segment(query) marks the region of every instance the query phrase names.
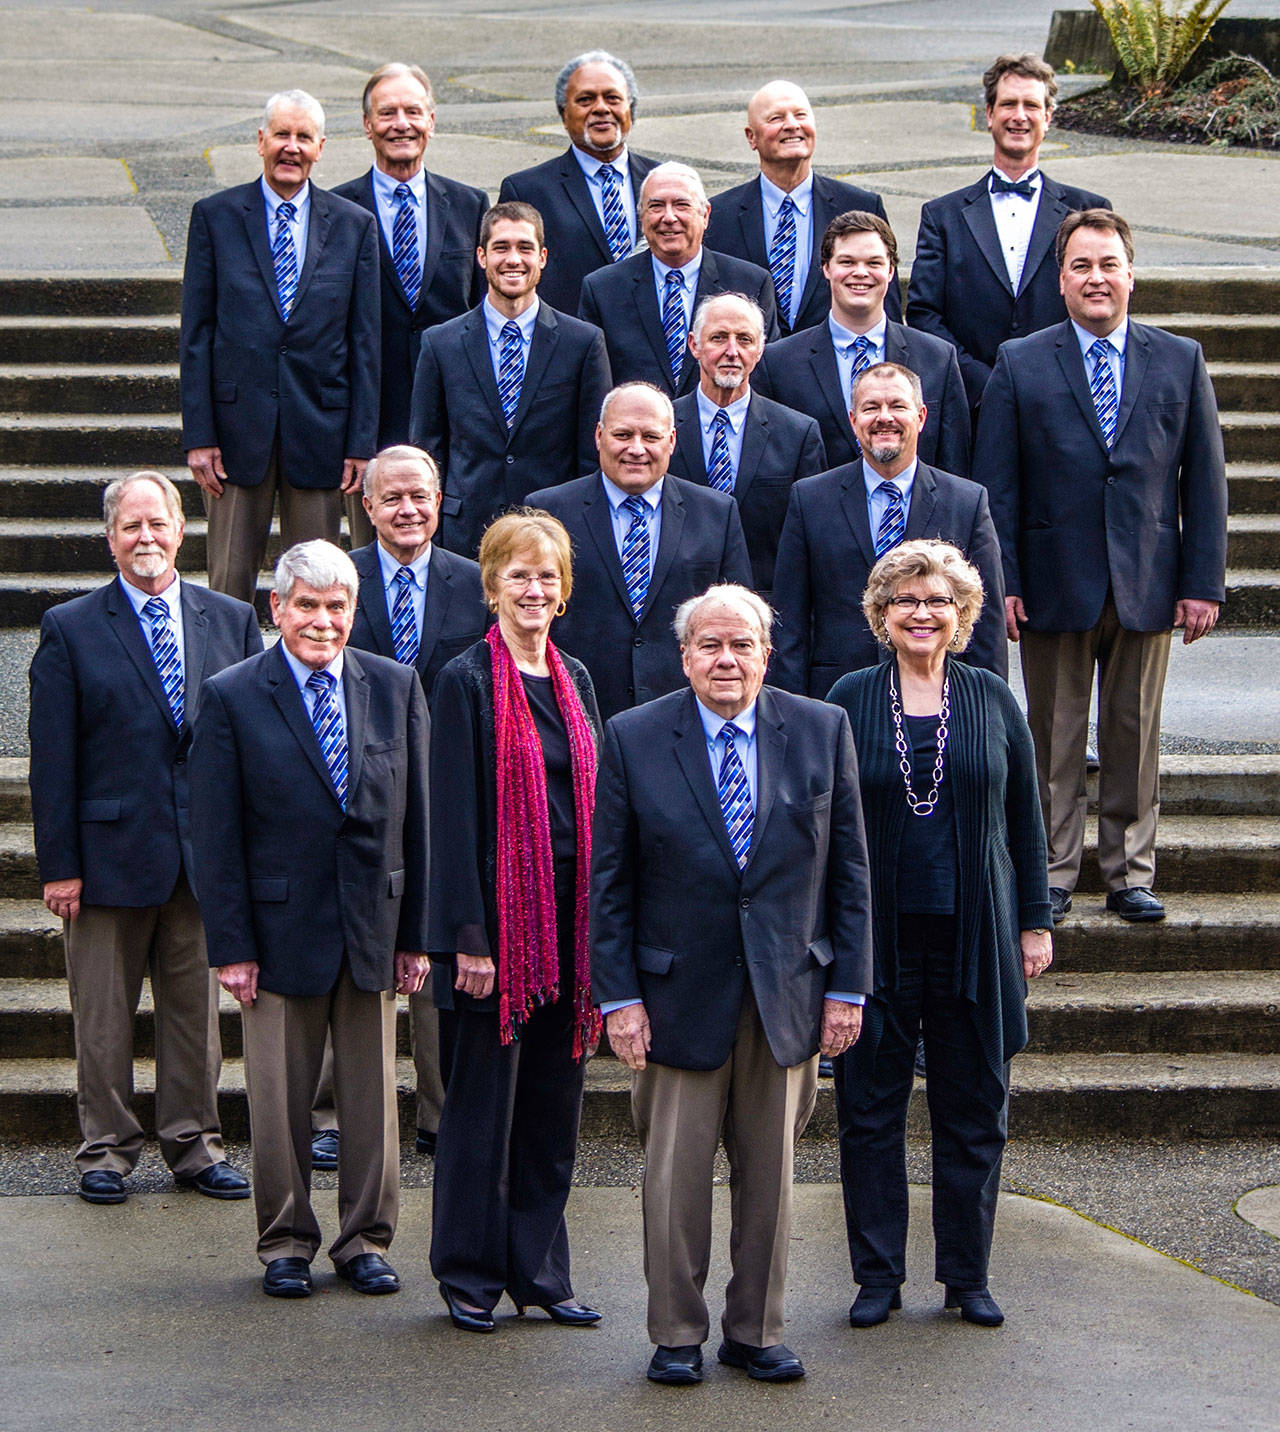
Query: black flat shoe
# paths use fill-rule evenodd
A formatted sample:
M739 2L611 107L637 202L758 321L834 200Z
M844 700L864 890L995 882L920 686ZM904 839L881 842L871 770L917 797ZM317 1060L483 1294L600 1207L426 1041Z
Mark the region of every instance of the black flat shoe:
M752 1379L769 1382L783 1382L797 1380L805 1376L805 1369L800 1359L785 1344L757 1347L725 1339L718 1350L717 1357L722 1364L746 1371Z
M986 1288L976 1291L960 1291L947 1286L944 1307L948 1309L958 1308L962 1319L973 1324L989 1327L1000 1326L1004 1321L1004 1313Z
M875 1286L862 1286L849 1310L849 1324L856 1328L872 1327L887 1321L891 1310L896 1310L902 1307L900 1287Z
M294 1256L275 1258L267 1264L263 1276L262 1285L265 1295L281 1298L305 1298L311 1295L313 1288L309 1264L306 1259Z
M602 1321L602 1313L577 1301L555 1304L542 1304L530 1305L539 1307L557 1324L568 1326L590 1326ZM527 1306L516 1302L517 1315L523 1316Z
M335 1269L339 1277L349 1282L356 1291L363 1294L374 1295L394 1293L400 1290L400 1281L394 1269L382 1255L375 1253L363 1253L355 1256Z
M338 1154L339 1134L338 1130L323 1130L313 1134L311 1146L312 1154L312 1168L326 1170L336 1169L338 1165Z
M193 1176L175 1176L175 1184L179 1187L191 1189L207 1197L222 1200L239 1200L248 1198L250 1194L250 1182L224 1160L208 1166Z
M460 1330L479 1333L493 1333L495 1329L495 1322L491 1311L480 1309L465 1309L457 1302L450 1291L444 1284L440 1284L439 1289L441 1296L447 1307L450 1319L454 1327Z
M1106 909L1118 914L1122 919L1132 922L1154 921L1164 919L1166 913L1163 905L1148 887L1130 887L1122 890L1109 892L1106 897Z
M1072 892L1059 887L1049 887L1049 893L1051 908L1051 916L1053 925L1061 924L1072 907Z
M114 1170L102 1169L96 1169L85 1172L81 1177L77 1192L84 1201L95 1204L117 1204L125 1202L128 1196L125 1189L122 1175Z
M646 1373L647 1378L651 1381L667 1385L690 1385L700 1383L703 1377L703 1361L701 1348L697 1345L665 1346L659 1345L655 1349Z

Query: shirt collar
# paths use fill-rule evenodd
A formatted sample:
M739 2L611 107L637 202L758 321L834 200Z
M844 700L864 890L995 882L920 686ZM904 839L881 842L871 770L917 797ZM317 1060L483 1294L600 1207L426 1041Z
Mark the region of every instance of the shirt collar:
M887 316L883 316L878 323L864 335L857 335L839 323L832 310L828 316L828 328L833 343L840 351L856 342L858 336L865 336L878 352L884 349L887 330Z
M288 650L281 639L279 646L282 655L298 686L300 691L305 689L307 680L314 670L301 662ZM327 666L320 669L331 673L340 688L343 668L343 653L339 652Z
M375 195L388 205L397 201L395 197L395 191L401 183L407 184L413 201L420 206L425 202L425 170L421 167L409 180L400 180L384 172L375 165L371 171Z
M1103 336L1119 354L1123 355L1126 347L1128 322L1127 317L1109 334ZM1089 350L1098 339L1098 335L1093 334L1071 319L1070 321L1083 355L1087 357Z
M680 272L684 279L684 286L691 296L695 294L704 250L700 247L697 253L690 262L678 270L666 265L650 252L650 255L659 286L664 286L667 274L671 272Z
M888 479L881 477L864 458L862 463L864 482L868 498L872 495L884 481L891 481L899 490L905 500L913 484L918 466L918 459L914 461L894 478Z
M171 620L175 620L180 613L180 581L176 571L169 585L161 593L157 594L169 610ZM151 595L140 589L120 575L118 579L136 614L140 617L147 602L151 599Z
M380 542L376 540L375 545L379 561L384 587L390 587L402 565ZM424 586L433 546L428 542L426 549L414 562L407 564L418 586Z
M537 317L540 301L535 295L533 303L514 320L510 320L493 306L487 293L482 302L482 306L486 328L490 342L494 344L499 342L503 329L508 321L513 321L519 330L523 344L528 347Z
M629 496L634 495L627 493L601 472L601 476L606 496L614 513L617 513ZM665 479L665 475L646 492L638 495L648 504L652 511L656 511L660 503Z
M260 181L260 186L266 202L270 222L273 227L277 217L277 211L282 203L286 202L272 189L263 175ZM309 206L311 188L309 178L290 201L295 207L295 216L293 222L301 221Z
M598 176L599 170L607 164L621 177L629 172L629 153L625 146L620 154L611 160L603 160L589 154L571 143L570 151L587 177L593 180Z
M771 219L776 217L785 199L789 196L797 212L804 218L808 215L812 197L813 178L812 170L802 183L790 191L784 191L761 173L759 177L763 204Z
M714 423L716 414L723 411L727 414L729 425L735 435L740 431L745 419L751 398L751 390L735 401L723 408L712 401L699 386L696 390L699 418L703 428L710 433Z
M727 718L720 716L709 709L695 696L695 702L709 744L718 741L721 730ZM732 719L732 723L750 740L755 735L757 712L757 702L753 701L750 705Z

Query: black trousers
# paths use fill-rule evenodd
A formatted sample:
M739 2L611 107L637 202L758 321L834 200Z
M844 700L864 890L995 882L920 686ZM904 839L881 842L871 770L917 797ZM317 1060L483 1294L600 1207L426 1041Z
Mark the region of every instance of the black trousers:
M897 1286L904 1282L908 1208L905 1136L917 1037L922 1027L927 1069L926 1090L932 1138L932 1217L935 1246L935 1279L961 1291L985 1289L1002 1158L1007 1136L1009 1065L997 1080L982 1051L968 1001L953 996L955 923L951 917L900 916L897 985L887 999L868 999L862 1039L837 1062L836 1084L842 1183L853 1278L862 1286Z
M561 998L534 1011L512 1044L500 1044L498 1014L460 1010L452 1017L453 1053L437 1140L430 1261L433 1275L464 1303L491 1310L506 1290L518 1305L546 1305L571 1298L570 1259L564 1212L572 1180L586 1060L573 1058L572 902L556 901L561 940Z

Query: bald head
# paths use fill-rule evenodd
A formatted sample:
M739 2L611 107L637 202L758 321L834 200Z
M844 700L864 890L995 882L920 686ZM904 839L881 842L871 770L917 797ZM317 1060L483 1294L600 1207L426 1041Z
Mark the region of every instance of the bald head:
M789 81L775 80L759 89L748 104L745 132L748 144L760 157L761 170L767 178L788 190L802 182L809 174L816 141L816 129L812 110L805 92Z

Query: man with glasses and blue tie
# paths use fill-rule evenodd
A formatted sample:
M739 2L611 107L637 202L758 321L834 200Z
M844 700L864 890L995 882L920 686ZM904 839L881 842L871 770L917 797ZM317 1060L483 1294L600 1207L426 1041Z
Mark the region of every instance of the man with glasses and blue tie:
M83 1141L76 1157L80 1196L90 1203L120 1203L143 1146L143 1129L132 1111L134 1017L144 975L151 981L155 1024L155 1125L162 1155L178 1183L220 1200L248 1197L248 1182L225 1162L216 1104L221 1055L218 1016L195 895L197 874L188 815L188 755L206 678L262 650L261 634L251 606L179 579L174 566L185 530L179 492L163 474L143 470L110 483L103 494L106 532L119 577L102 588L47 611L30 673L30 780L36 851L45 904L63 923L70 996L76 1036L78 1110Z
M1161 701L1173 628L1190 644L1213 629L1225 591L1227 494L1223 445L1215 399L1199 343L1129 320L1134 248L1128 223L1106 209L1088 209L1068 215L1055 240L1066 322L1001 347L981 408L973 469L986 485L1003 556L1008 637L1019 643L1049 848L1049 886L1055 924L1069 912L1082 861L1086 806L1085 747L1095 668L1098 681L1098 855L1108 909L1127 921L1157 921L1166 913L1154 890Z
M310 183L309 176L324 147L324 112L306 92L292 89L269 98L258 137L263 176L198 201L191 213L183 282L180 352L182 443L192 475L203 491L208 519L208 568L211 587L253 602L277 500L285 546L312 538L339 539L343 492L358 492L365 462L377 451L380 378L380 309L377 223L372 214Z
M606 728L597 788L591 888L593 995L605 1015L611 1048L633 1073L632 1109L645 1154L643 1197L649 1340L656 1345L646 1376L661 1384L699 1383L709 1322L704 1286L710 1255L714 1159L722 1138L730 1162L732 1278L726 1291L718 1360L758 1381L783 1382L804 1377L804 1365L783 1340L794 1147L815 1105L818 1055L842 1055L856 1041L871 977L869 876L853 740L844 710L764 687L772 614L761 598L740 586L716 585L682 603L675 617L685 688L612 719Z
M395 1293L400 1281L385 1256L395 1231L399 1196L399 1145L395 1069L396 993L415 994L428 971L426 922L428 714L421 683L409 664L347 647L360 583L350 557L328 542L312 541L286 550L277 565L270 605L282 638L275 647L208 683L191 755L192 821L209 958L222 984L241 1004L246 1078L252 1127L258 1242L265 1294L283 1298L308 1297L321 1230L310 1203L311 1109L327 1040L332 1041L335 1102L342 1132L338 1153L339 1230L328 1251L339 1276L364 1295Z

